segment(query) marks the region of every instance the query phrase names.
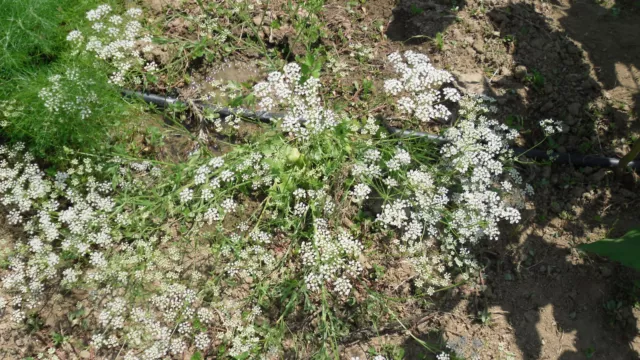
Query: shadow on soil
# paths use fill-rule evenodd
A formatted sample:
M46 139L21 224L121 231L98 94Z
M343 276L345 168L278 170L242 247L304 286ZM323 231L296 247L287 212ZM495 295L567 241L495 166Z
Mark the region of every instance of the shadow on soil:
M443 32L451 23L455 21L457 15L451 10L455 8L462 9L465 5L465 1L455 1L439 0L435 1L425 0L400 0L392 11L393 17L386 30L386 35L390 40L403 42L409 45L414 45L423 43L429 41L436 41L437 36Z

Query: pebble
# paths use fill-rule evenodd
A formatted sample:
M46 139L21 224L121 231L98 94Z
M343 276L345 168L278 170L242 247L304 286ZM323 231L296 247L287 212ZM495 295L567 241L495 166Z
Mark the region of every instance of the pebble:
M85 359L89 359L91 356L90 352L88 350L84 350L79 353L80 358Z
M515 69L514 74L517 79L524 79L524 78L527 74L527 68L523 65L517 65Z
M474 41L472 46L474 50L481 54L483 54L484 53L484 49L485 43L483 38L479 38Z
M458 80L463 83L481 83L483 80L483 74L479 73L470 73L466 74L457 74Z

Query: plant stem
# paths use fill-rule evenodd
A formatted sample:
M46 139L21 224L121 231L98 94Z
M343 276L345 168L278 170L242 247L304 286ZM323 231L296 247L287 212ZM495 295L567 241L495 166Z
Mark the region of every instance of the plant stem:
M630 151L620 160L618 165L616 168L616 172L619 177L622 176L622 175L624 171L627 167L629 163L637 157L640 152L640 139L637 139L634 143Z

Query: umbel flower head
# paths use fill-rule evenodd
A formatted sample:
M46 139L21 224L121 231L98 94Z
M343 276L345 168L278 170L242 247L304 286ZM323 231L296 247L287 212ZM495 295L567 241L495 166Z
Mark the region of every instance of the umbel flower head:
M319 79L311 77L303 81L300 66L295 63L289 63L284 67L283 72L273 72L268 75L267 81L256 84L253 89L255 95L260 100L258 105L263 109L270 111L278 108L284 110L285 114L281 126L282 130L299 139L307 139L312 136L333 128L338 124L337 115L331 110L324 108L319 94L321 86Z
M103 60L114 66L115 70L109 79L111 83L121 86L125 85L126 80L130 80L137 84L141 82L140 76L135 76L128 77L132 72L139 71L153 72L157 70L157 65L153 62L147 63L140 54L153 50L151 36L144 33L142 25L139 20L142 16L141 9L131 8L122 15L112 14L112 9L108 4L103 4L94 9L87 12L86 17L91 24L90 28L84 33L78 30L71 31L67 36L67 40L77 46L79 51L91 53L98 59Z
M451 116L449 109L445 106L444 101L457 102L461 99L461 95L455 88L442 86L453 81L452 75L447 71L435 68L426 55L409 50L402 54L395 52L387 56L388 60L398 77L386 80L384 84L384 90L387 94L397 98L397 109L403 114L411 119L415 119L421 122L427 122L437 119L445 119Z

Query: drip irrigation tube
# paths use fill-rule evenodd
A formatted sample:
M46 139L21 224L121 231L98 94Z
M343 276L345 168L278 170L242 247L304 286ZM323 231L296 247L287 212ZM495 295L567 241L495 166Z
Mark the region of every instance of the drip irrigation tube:
M607 167L614 167L618 166L620 159L593 155L587 155L563 153L554 153L550 154L543 150L514 147L513 150L516 155L525 155L526 157L538 160L545 160L560 164L570 164L574 166ZM272 120L282 118L284 114L259 111L255 112L247 109L239 108L231 109L223 107L219 107L203 103L197 104L209 109L224 117L232 115L258 120L262 122L271 122ZM122 95L129 97L135 97L143 99L145 102L154 104L162 109L181 102L178 99L154 94L143 93L129 90L123 90ZM414 137L425 138L435 142L442 143L446 142L445 138L441 136L420 131L404 130L385 125L387 129L391 134L403 137ZM628 165L629 168L636 169L640 169L640 161L631 161Z

